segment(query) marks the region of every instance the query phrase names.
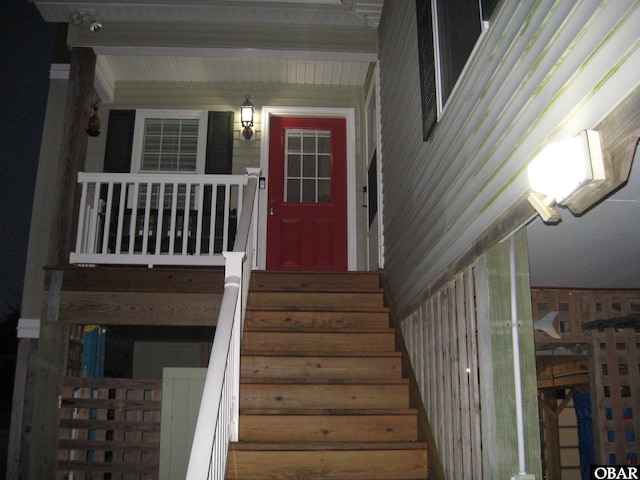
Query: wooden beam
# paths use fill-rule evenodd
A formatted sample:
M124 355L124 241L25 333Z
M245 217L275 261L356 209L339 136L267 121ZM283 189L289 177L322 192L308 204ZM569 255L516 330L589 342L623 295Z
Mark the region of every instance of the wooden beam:
M222 294L184 293L122 292L88 292L64 291L61 296L59 318L60 323L114 325L213 326L217 323Z
M134 30L128 22L111 22L98 36L83 27L71 30L71 42L76 46L91 45L99 55L117 54L154 55L181 55L211 57L215 56L254 57L262 52L277 58L344 60L374 62L377 58L377 33L375 29L368 28L309 25L303 26L289 25L284 29L279 25L254 25L249 29L232 24L190 24L188 28L177 22L138 22Z
M63 282L61 287L62 291L91 292L116 292L195 293L223 293L224 287L224 270L215 268L211 269L163 268L107 267L94 268L78 267L64 268L64 275ZM49 289L51 278L51 270L47 269L45 273L45 290Z
M638 87L630 94L600 123L593 129L600 133L602 150L604 155L604 160L607 176L606 180L594 186L584 190L580 194L575 196L567 206L575 215L581 215L626 183L629 176L632 163L640 135L640 87Z
M588 359L586 356L554 357L538 357L537 362L537 385L538 389L557 387L557 388L568 387L584 384L589 384L589 370Z
M492 248L475 263L478 322L478 346L481 384L482 426L483 445L491 445L492 449L483 449L483 470L486 478L510 478L518 472L519 461L514 368L514 354L512 336L510 253L510 242L502 242ZM519 341L522 400L524 426L526 465L527 473L532 473L538 478L542 478L540 459L540 437L532 318L526 231L521 228L516 234L516 250L517 312Z
M54 189L55 194L54 205L54 216L51 227L48 262L52 266L63 266L68 264L69 254L71 250L72 238L77 217L76 194L78 172L84 168L87 146L87 136L86 129L94 94L93 86L95 73L96 56L91 48L74 48L71 57L70 75L68 85L61 149L56 183Z

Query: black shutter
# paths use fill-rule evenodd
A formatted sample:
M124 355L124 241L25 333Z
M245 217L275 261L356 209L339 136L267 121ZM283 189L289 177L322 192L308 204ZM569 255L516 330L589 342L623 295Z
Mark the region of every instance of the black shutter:
M208 115L207 145L205 169L205 174L232 174L232 168L234 112L215 112L211 111ZM216 190L216 213L213 227L214 243L214 251L218 253L222 252L223 234L223 223L225 190L225 186L218 186ZM205 229L209 229L209 225L211 210L211 188L206 188L204 194ZM232 210L230 217L228 247L231 251L235 238L235 214Z
M103 171L109 173L130 173L135 119L135 110L111 110L109 114L108 128L105 152L104 166Z
M208 115L207 145L205 171L206 174L232 174L233 135L234 112L215 112L211 111Z
M431 0L416 0L418 38L419 58L421 92L422 108L423 140L427 141L436 124L437 118L436 86L433 29L432 21Z

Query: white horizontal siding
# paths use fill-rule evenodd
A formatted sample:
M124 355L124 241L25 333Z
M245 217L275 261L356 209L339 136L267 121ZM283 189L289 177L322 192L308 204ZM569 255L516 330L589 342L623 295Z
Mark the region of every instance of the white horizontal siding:
M58 166L60 161L60 151L63 134L63 121L66 101L67 85L67 80L50 80L48 99L35 187L31 220L29 242L26 264L21 311L22 318L40 318L42 314L44 275L43 266L47 264L51 226L55 196L54 188L56 183Z
M640 82L640 36L636 33L640 19L640 2L631 0L595 1L544 0L502 2L430 140L422 142L415 8L412 2L388 0L380 31L382 143L385 209L386 266L390 283L400 310L406 313L419 302L427 286L528 189L523 173L525 165L536 152L552 139L574 136L581 129L592 128Z

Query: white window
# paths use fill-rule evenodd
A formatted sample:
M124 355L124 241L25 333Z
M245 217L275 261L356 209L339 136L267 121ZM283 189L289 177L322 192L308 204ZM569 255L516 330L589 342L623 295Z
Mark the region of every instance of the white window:
M180 173L204 173L206 145L207 123L207 111L179 110L138 110L136 114L132 158L132 172Z

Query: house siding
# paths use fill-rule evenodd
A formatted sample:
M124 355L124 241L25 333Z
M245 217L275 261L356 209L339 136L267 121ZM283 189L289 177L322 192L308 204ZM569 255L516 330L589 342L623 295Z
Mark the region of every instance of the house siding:
M509 290L503 288L505 271L495 277L502 280L488 284L484 274L470 287L466 280L504 245L497 243L535 215L524 199L529 190L525 166L548 142L576 135L580 130L596 127L640 83L640 38L637 33L640 11L639 1L502 1L497 7L428 141L423 141L415 2L386 0L380 26L382 170L384 202L385 266L388 280L447 478L505 478L518 464L512 416L503 413L512 410L515 399L505 393L514 389L507 384L512 356L510 347L496 347L505 338L501 330L510 317L495 316L495 310L509 311ZM519 329L527 347L522 350L525 415L529 471L540 474L535 387L534 354L530 328ZM478 341L478 351L468 359L477 363L482 394L455 369L462 361L458 349ZM519 277L528 280L528 259L525 248L518 256ZM451 299L466 295L483 308L467 310ZM523 301L518 322L529 326L531 313ZM457 417L470 408L470 431L456 428L468 421ZM491 446L479 461L479 434L483 444ZM509 225L500 224L506 218L516 219ZM493 397L496 391L503 392L498 402ZM494 412L481 420L480 413ZM505 268L504 255L498 269ZM496 332L487 333L487 324Z
M31 220L30 232L21 310L21 317L37 319L41 316L43 296L44 274L43 266L46 265L49 246L49 239L55 194L54 189L57 176L61 145L67 88L67 80L51 79L49 87L49 92L41 146Z
M234 85L199 82L122 82L117 85L115 103L101 107L102 131L106 132L108 128L108 109L133 109L137 108L188 109L237 112L246 95L250 95L256 109L254 117L254 141L245 141L240 139L241 126L239 114L234 115L233 174L246 174L246 168L260 166L262 106L276 106L354 108L356 124L356 182L358 189L366 184L366 175L364 155L364 91L362 87L247 84ZM103 168L106 133L89 141L86 170L99 173ZM357 232L357 269L366 269L366 208L356 208Z
M429 141L422 140L415 2L390 0L385 3L380 29L382 151L384 184L385 262L390 286L402 315L407 316L428 297L429 288L444 271L474 244L478 237L527 192L526 163L549 141L572 136L582 129L595 127L638 83L640 58L637 24L640 19L640 3L636 1L504 1L494 12L489 28L481 38Z

